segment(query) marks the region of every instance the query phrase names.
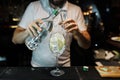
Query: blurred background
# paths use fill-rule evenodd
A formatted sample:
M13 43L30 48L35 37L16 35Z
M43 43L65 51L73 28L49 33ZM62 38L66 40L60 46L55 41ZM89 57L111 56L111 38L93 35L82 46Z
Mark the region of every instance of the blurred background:
M120 0L68 0L68 1L81 7L85 20L86 25L91 36L92 43L89 49L85 50L80 48L77 44L75 40L73 39L71 46L71 65L75 66L90 65L96 65L96 62L99 61L104 63L102 64L115 65L119 64L120 56L120 42L116 41L112 41L111 38L112 37L116 36L120 36ZM31 55L31 51L27 49L27 48L24 44L18 45L13 44L11 41L13 34L13 33L25 10L27 6L31 1L36 1L34 0L0 0L0 66L30 66ZM111 52L113 55L113 56L106 60L106 55L108 58ZM112 62L112 63L109 62L113 61ZM114 62L118 61L117 62L117 63Z

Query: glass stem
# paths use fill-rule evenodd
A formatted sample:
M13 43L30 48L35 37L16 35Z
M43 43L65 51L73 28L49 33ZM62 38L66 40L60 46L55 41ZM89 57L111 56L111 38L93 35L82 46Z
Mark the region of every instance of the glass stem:
M59 70L58 66L59 68L58 59L58 53L56 53L56 70Z

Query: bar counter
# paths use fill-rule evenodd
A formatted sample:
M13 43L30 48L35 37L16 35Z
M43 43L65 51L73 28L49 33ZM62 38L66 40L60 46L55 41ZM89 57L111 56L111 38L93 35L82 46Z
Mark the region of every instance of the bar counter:
M0 67L0 80L120 80L120 76L119 78L107 78L109 77L105 78L101 77L98 72L95 68L95 66L89 66L89 70L88 71L84 71L83 68L83 66L76 66L72 67L65 67L59 68L65 71L65 74L61 76L57 77L52 76L50 73L51 70L55 68L49 67L51 68L43 67L38 68L40 67L35 68L31 67Z

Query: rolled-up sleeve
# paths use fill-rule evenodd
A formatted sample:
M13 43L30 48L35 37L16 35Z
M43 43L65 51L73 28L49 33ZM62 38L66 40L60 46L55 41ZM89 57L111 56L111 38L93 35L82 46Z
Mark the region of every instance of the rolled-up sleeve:
M80 7L78 10L78 12L76 16L76 20L78 24L80 31L82 31L87 30L87 26L86 28L84 17L81 9Z
M34 12L34 6L31 2L27 7L18 25L19 26L23 28L27 28L28 25L32 22L34 18L33 19L34 15L33 16Z

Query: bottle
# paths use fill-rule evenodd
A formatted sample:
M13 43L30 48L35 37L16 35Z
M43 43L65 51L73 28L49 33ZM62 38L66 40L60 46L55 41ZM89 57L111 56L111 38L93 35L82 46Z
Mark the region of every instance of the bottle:
M28 48L28 49L33 50L35 50L38 46L38 44L41 40L42 35L47 31L47 27L49 23L52 23L54 19L61 11L61 10L62 9L58 8L54 10L50 16L42 19L43 23L42 24L38 24L42 29L41 33L40 31L37 31L38 35L38 36L33 38L26 42L25 43ZM48 29L48 32L50 30L52 26L51 25Z

